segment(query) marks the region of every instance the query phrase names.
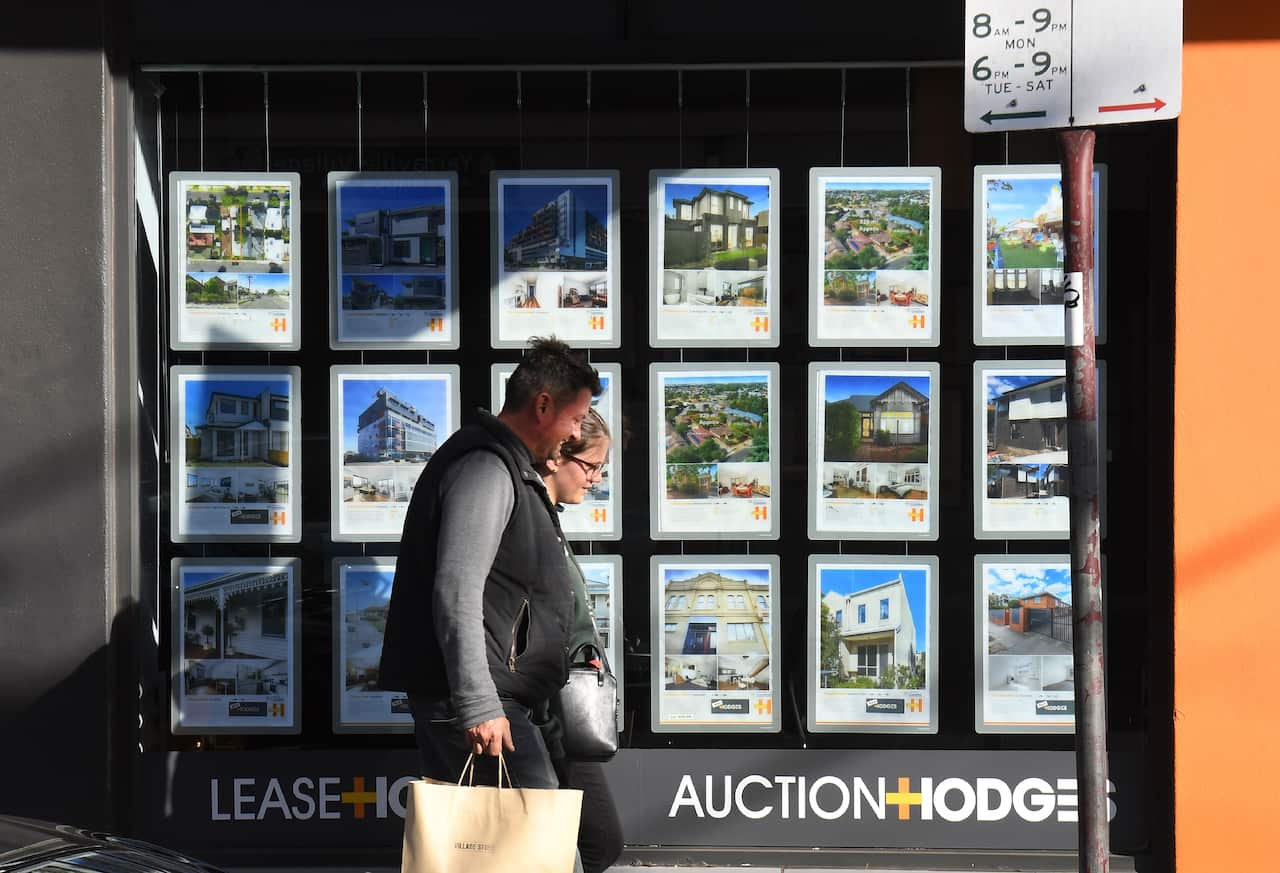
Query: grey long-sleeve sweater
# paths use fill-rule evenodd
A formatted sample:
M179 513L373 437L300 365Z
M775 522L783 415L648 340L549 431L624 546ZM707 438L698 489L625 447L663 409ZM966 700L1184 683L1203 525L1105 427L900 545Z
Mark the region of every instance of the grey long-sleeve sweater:
M501 459L490 451L477 451L464 456L445 473L441 482L442 502L434 593L434 624L444 659L458 727L462 730L504 715L487 663L483 622L483 597L485 582L514 508L515 495L511 476Z

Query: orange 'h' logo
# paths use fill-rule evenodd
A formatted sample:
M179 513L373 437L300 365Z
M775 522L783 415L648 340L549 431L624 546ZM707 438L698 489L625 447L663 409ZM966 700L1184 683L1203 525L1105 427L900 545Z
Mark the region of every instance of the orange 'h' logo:
M433 332L439 332L443 330L443 320L439 318L432 318L429 322L429 330Z
M752 512L754 519L758 521L763 520L767 520L768 516L768 506L755 506Z
M769 316L756 316L751 323L755 332L767 332L769 329Z
M605 327L605 316L592 316L589 320L590 327L594 330L603 330Z
M925 521L925 510L922 508L912 508L909 513L910 521L919 523Z
M602 508L597 508L592 511L592 518L595 523L605 523L607 520L607 510Z
M925 327L926 319L924 315L913 315L910 320L911 327L918 329L922 329Z
M273 331L278 332L283 332L287 330L287 318L283 317L275 317L271 323Z
M284 525L286 522L286 511L273 511L271 517L272 523L278 525Z

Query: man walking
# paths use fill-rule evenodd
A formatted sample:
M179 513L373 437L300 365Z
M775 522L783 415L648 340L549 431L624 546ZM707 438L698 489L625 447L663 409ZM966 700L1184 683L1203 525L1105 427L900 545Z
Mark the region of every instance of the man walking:
M596 370L576 357L565 343L552 339L536 339L508 381L504 406L497 417L479 410L478 419L455 433L436 452L418 480L406 517L385 631L379 682L383 690L407 690L425 775L444 780L456 779L469 752L480 756L475 777L493 785L496 779L496 756L501 753L517 786L552 789L559 786L535 718L567 678L567 640L573 617L573 593L560 526L539 472L544 462L558 455L562 442L579 437L581 421L602 389Z

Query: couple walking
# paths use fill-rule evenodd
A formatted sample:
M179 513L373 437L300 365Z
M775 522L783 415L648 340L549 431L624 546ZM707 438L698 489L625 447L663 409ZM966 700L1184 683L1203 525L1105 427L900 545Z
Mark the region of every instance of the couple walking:
M384 637L379 684L383 689L407 691L426 777L454 781L469 754L481 756L475 778L495 785L499 753L518 786L528 788L575 788L584 790L576 872L604 871L622 852L620 825L599 764L567 760L559 744L554 698L567 679L569 653L587 641L602 651L586 595L585 581L557 520L560 504L580 502L600 476L612 442L609 428L590 403L603 390L596 370L554 338L535 340L507 383L505 403L496 416L483 411L439 447L420 476L407 512Z

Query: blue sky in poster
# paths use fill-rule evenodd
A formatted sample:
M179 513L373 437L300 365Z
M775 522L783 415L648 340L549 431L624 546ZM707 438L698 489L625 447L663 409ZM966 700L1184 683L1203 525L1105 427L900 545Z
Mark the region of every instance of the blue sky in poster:
M273 393L289 398L288 380L233 380L203 379L195 377L188 380L185 385L185 423L194 433L197 427L205 424L210 399L213 393L226 393L255 399L265 390L270 389Z
M985 593L1025 598L1047 591L1069 605L1071 601L1071 584L1069 567L1065 563L1060 565L1032 564L1016 564L986 565L984 575Z
M443 183L422 182L409 185L387 185L371 186L346 184L339 187L339 195L342 233L349 233L351 229L350 221L359 213L379 209L393 210L424 206L439 206L445 204L445 188Z
M1058 178L1036 179L1013 176L1003 178L987 176L986 206L988 213L994 216L999 227L1020 219L1033 220L1037 214L1045 212L1056 212L1060 214L1062 209L1061 183Z
M852 396L863 395L877 396L899 382L904 382L928 398L930 377L922 375L891 374L830 374L825 377L825 402L836 402Z
M665 384L670 385L728 384L768 384L768 374L727 374L725 375L702 375L680 376L669 375L665 377Z
M612 575L613 569L611 565L605 564L592 564L586 561L580 561L584 576L587 581L605 585L612 586Z
M664 186L664 211L667 216L675 217L674 199L690 200L705 188L721 191L731 190L742 195L752 202L748 205L748 215L755 218L761 211L769 209L769 189L768 185L735 184L731 178L721 183L714 182L690 184L678 182L666 182Z
M663 577L664 586L669 583L693 578L700 574L708 572L718 573L728 578L745 580L750 583L769 583L769 570L765 568L751 568L732 565L717 565L712 562L705 565L672 567L664 568Z
M1055 376L1046 374L1030 375L1019 375L1004 373L988 373L985 378L986 384L986 402L991 402L999 396L1011 391L1054 378Z
M359 416L374 401L377 389L383 388L402 402L414 407L436 426L437 440L442 443L449 431L446 379L439 377L426 379L345 377L342 381L342 450L355 450L357 443L357 424Z
M567 189L574 193L577 209L590 213L607 228L609 224L608 203L608 183L604 181L552 185L536 183L525 183L508 178L501 187L501 205L504 237L502 241L505 246L516 233L528 227L534 212L555 200Z
M348 568L345 575L345 612L358 612L371 606L388 606L394 574L394 570L390 568L385 570Z
M905 567L889 569L878 569L866 567L829 567L821 569L819 582L822 598L831 592L841 596L853 594L902 577L915 629L914 646L919 653L927 652L928 637L927 618L927 571L922 568Z

